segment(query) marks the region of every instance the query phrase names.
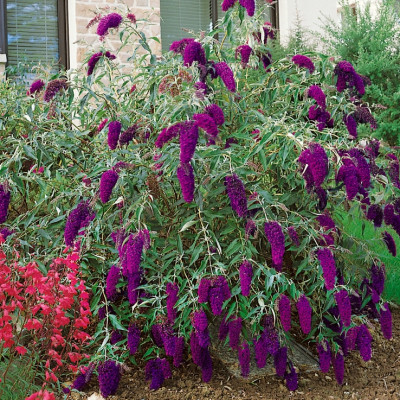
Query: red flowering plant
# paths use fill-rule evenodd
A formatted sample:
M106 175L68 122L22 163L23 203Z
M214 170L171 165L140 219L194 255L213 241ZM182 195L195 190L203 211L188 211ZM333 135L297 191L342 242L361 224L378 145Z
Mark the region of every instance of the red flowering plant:
M42 378L42 389L27 398L32 399L56 399L49 391L53 384L58 382L61 375L68 371L77 372L80 363L89 356L82 352L90 337L86 330L89 325L90 310L88 293L79 269L77 253L70 252L64 257L55 258L45 274L36 262L29 262L24 265L19 262L19 254L15 250L13 259L8 260L4 251L0 247L0 346L4 369L0 374L0 397L4 396L16 382L10 379L9 373L13 364L25 363L25 368L21 368L18 379L21 383L29 377L31 384L25 387L25 397Z
M212 378L214 342L222 340L238 357L243 375L249 375L250 349L255 348L257 368L272 363L291 391L297 388L297 373L291 346L296 336L312 344L325 372L333 362L340 384L344 378L341 370L348 352L357 349L365 360L370 359L371 339L367 320L379 316L385 338L391 338L391 316L389 306L382 297L386 271L379 258L379 250L396 254L394 235L400 235L399 166L396 150L367 136L358 137L357 126L364 124L374 130L374 118L362 97L366 82L349 63L316 53L273 61L269 52L274 33L252 1L224 1L225 15L216 31L172 43L169 53L157 58L141 29L142 20L102 15L97 53L107 54L110 37L118 27L122 47L132 44L136 56L126 60L129 74L109 57L101 56L88 77L86 65L56 92L50 105L37 94L24 100L29 118L15 119L7 139L1 142L4 158L0 204L7 204L0 213L14 231L6 243L17 243L27 253L31 244L39 261L45 260L67 245L79 252L83 274L93 294L91 308L97 325L93 338L94 351L92 363L76 377L73 388L82 388L96 367L101 392L105 397L116 393L125 362L135 362L138 355L146 361L145 375L152 389L158 389L171 375L171 365L179 368L189 347L193 362L201 369L204 382ZM345 215L358 216L366 227L376 228L374 241L357 237L344 220ZM33 174L26 164L44 166L44 174ZM28 132L28 138L18 138L20 132Z

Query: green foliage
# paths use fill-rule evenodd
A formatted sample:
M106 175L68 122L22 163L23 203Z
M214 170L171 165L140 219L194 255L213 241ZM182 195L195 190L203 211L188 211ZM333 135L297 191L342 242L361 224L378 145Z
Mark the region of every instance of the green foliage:
M94 335L94 342L98 347L96 359L111 357L119 361L134 360L123 346L114 346L108 343L112 329L125 330L130 322L136 321L147 334L156 320L166 315L166 283L175 281L180 287L174 332L188 339L192 328L190 316L202 306L211 316L209 305L198 304L197 288L202 278L224 275L229 283L233 298L224 303L224 312L242 317L244 321L243 338L249 340L261 331L265 314L276 314L276 301L283 292L295 302L303 292L310 300L313 310L312 330L306 339L316 341L328 337L336 349L339 334L323 323L322 317L334 304L334 293L341 288L354 291L368 274L372 263L380 260L376 250L347 230L343 218L334 218L340 235L335 236L334 254L337 268L344 277L344 284L326 292L316 251L322 247L321 236L324 232L316 220L318 199L314 192L307 193L298 157L313 141L322 144L328 154L330 169L323 186L328 192L328 211L336 216L342 213L362 216L360 198L348 202L344 187L335 182L336 172L344 163L339 151L358 147L362 152L366 144L350 142L342 117L354 108L347 92L338 93L332 83L334 65L327 55L312 54L317 71L313 75L286 59L275 62L267 72L257 56L271 50L271 46L255 42L253 33L260 30L264 21L256 18L249 19L236 7L226 13L221 28L199 39L210 61L224 60L232 67L237 85L237 93L229 92L220 79L208 80L209 94L202 99L197 96L193 83L199 80L199 68L184 66L180 55L169 53L160 58L152 54L145 35L131 24L124 21L119 34L123 46L133 49L127 67L102 58L92 76L86 77L83 71L68 74L69 89L59 93L51 103L46 103L39 97L27 97L7 83L1 85L0 122L2 129L0 178L9 182L12 200L8 222L16 233L7 240L8 245L17 243L24 258L34 257L45 269L50 260L64 249L63 231L69 213L81 200L90 200L97 215L80 238L81 263L92 291L91 307L96 316L100 307L111 305L105 297L105 278L111 265L119 265L121 261L110 235L119 228L133 234L143 229L150 230L151 244L141 260L145 278L141 287L149 296L131 307L126 297L126 280L121 278L118 285L120 296L112 305L114 312L98 323ZM224 111L226 123L221 127L216 145L208 145L206 136L202 130L192 163L195 176L195 197L192 203L184 203L176 173L179 163L179 139L172 140L160 150L153 145L161 130L179 122L189 120L211 103L217 103ZM233 212L224 186L225 176L236 173L244 183L257 229L256 237L247 239L245 233L246 220ZM335 122L333 127L319 131L314 122L308 119L308 110L315 102L306 95L307 89L314 84L320 85L327 95L327 108ZM279 273L272 267L271 248L263 232L266 221L278 221L287 239L283 272ZM138 134L129 145L110 150L107 146L107 127L98 133L97 127L104 118L121 121L124 130L135 123L139 126ZM122 169L110 201L103 205L98 199L100 175L120 161L131 163L133 168ZM373 204L392 201L400 194L382 173L374 177L369 196ZM240 293L239 266L245 258L252 262L254 271L251 293L247 298ZM249 68L242 68L235 58L234 49L247 42L254 49ZM162 354L149 335L142 334L142 343L146 359ZM289 227L297 229L301 242L299 248L293 245L286 234ZM378 166L387 169L388 161L384 156L393 150L382 145ZM282 346L292 334L282 331L278 317L276 321ZM353 321L353 325L362 323L369 316L364 308ZM235 138L238 143L225 148L227 138ZM45 168L43 174L32 173L33 166ZM214 38L216 33L225 38L221 43ZM85 177L92 179L89 185L81 180ZM251 133L258 129L259 140ZM364 299L368 297L366 289L361 294ZM98 44L107 50L105 41ZM162 165L159 175L156 163ZM138 85L130 94L132 84ZM183 79L189 72L191 79Z
M366 94L363 99L373 110L377 116L378 126L374 136L385 140L392 144L400 144L398 132L400 128L399 121L400 44L400 30L397 0L375 2L376 14L370 3L362 7L357 6L355 17L354 10L347 2L343 2L342 21L338 23L332 20L327 20L323 39L327 47L328 52L344 60L351 62L359 73L366 76L372 81L372 85L366 88Z

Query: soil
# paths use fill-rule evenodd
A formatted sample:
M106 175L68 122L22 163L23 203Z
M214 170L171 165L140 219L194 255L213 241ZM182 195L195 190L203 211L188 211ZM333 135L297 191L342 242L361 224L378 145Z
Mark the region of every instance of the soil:
M299 370L299 389L295 392L289 392L286 387L284 381L275 377L267 376L254 380L249 380L233 377L221 364L214 360L214 373L210 383L202 383L200 369L189 361L180 368L173 370L173 378L165 381L163 387L157 391L150 391L148 383L144 379L143 368L134 367L122 377L117 394L108 398L110 400L218 400L245 399L282 400L290 399L321 400L353 399L372 400L400 399L400 309L393 309L393 333L394 339L387 341L382 337L378 321L373 321L371 332L374 339L372 360L366 363L362 360L357 351L352 352L346 359L344 384L338 387L332 368L327 375L320 372L303 373ZM99 391L92 379L92 388L80 399L88 400L92 394Z

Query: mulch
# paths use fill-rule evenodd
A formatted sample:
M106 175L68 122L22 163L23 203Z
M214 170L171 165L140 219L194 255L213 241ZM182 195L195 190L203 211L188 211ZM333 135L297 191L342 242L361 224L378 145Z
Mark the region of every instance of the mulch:
M148 383L144 378L143 368L133 367L123 375L117 394L108 398L110 400L215 400L247 399L280 400L286 399L323 400L353 399L372 400L400 399L400 309L393 309L393 340L387 341L382 337L378 321L371 322L374 328L371 332L374 339L372 361L364 362L356 351L352 352L346 359L344 384L338 387L332 368L327 375L320 372L306 373L299 372L299 389L295 392L289 392L286 387L284 381L276 377L266 376L256 380L249 380L232 377L218 361L214 361L214 375L208 384L202 382L200 369L189 361L178 369L174 369L172 379L166 380L163 387L157 391L150 391ZM94 381L90 389L82 399L87 400L95 392L99 392Z

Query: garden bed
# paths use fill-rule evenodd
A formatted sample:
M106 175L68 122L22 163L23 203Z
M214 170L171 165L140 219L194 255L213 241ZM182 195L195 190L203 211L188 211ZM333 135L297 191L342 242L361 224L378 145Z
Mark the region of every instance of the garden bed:
M367 363L363 362L358 353L354 352L346 358L344 383L342 387L337 386L332 367L329 374L317 373L299 373L299 389L295 392L289 392L282 380L274 377L269 376L255 380L238 379L229 374L221 364L214 362L215 372L211 381L207 384L202 382L200 369L190 361L178 370L174 369L172 379L166 380L164 386L157 391L150 391L144 377L143 368L132 367L132 372L124 374L116 396L109 397L110 400L176 400L180 399L191 400L198 400L216 399L220 400L241 399L272 399L276 400L292 398L296 399L329 400L344 399L383 400L400 398L400 309L396 308L393 312L393 333L394 339L387 341L381 336L379 324L375 321L371 330L374 339L373 346L373 355L371 361ZM97 382L93 379L91 389L82 400L89 400L91 395L97 391Z

